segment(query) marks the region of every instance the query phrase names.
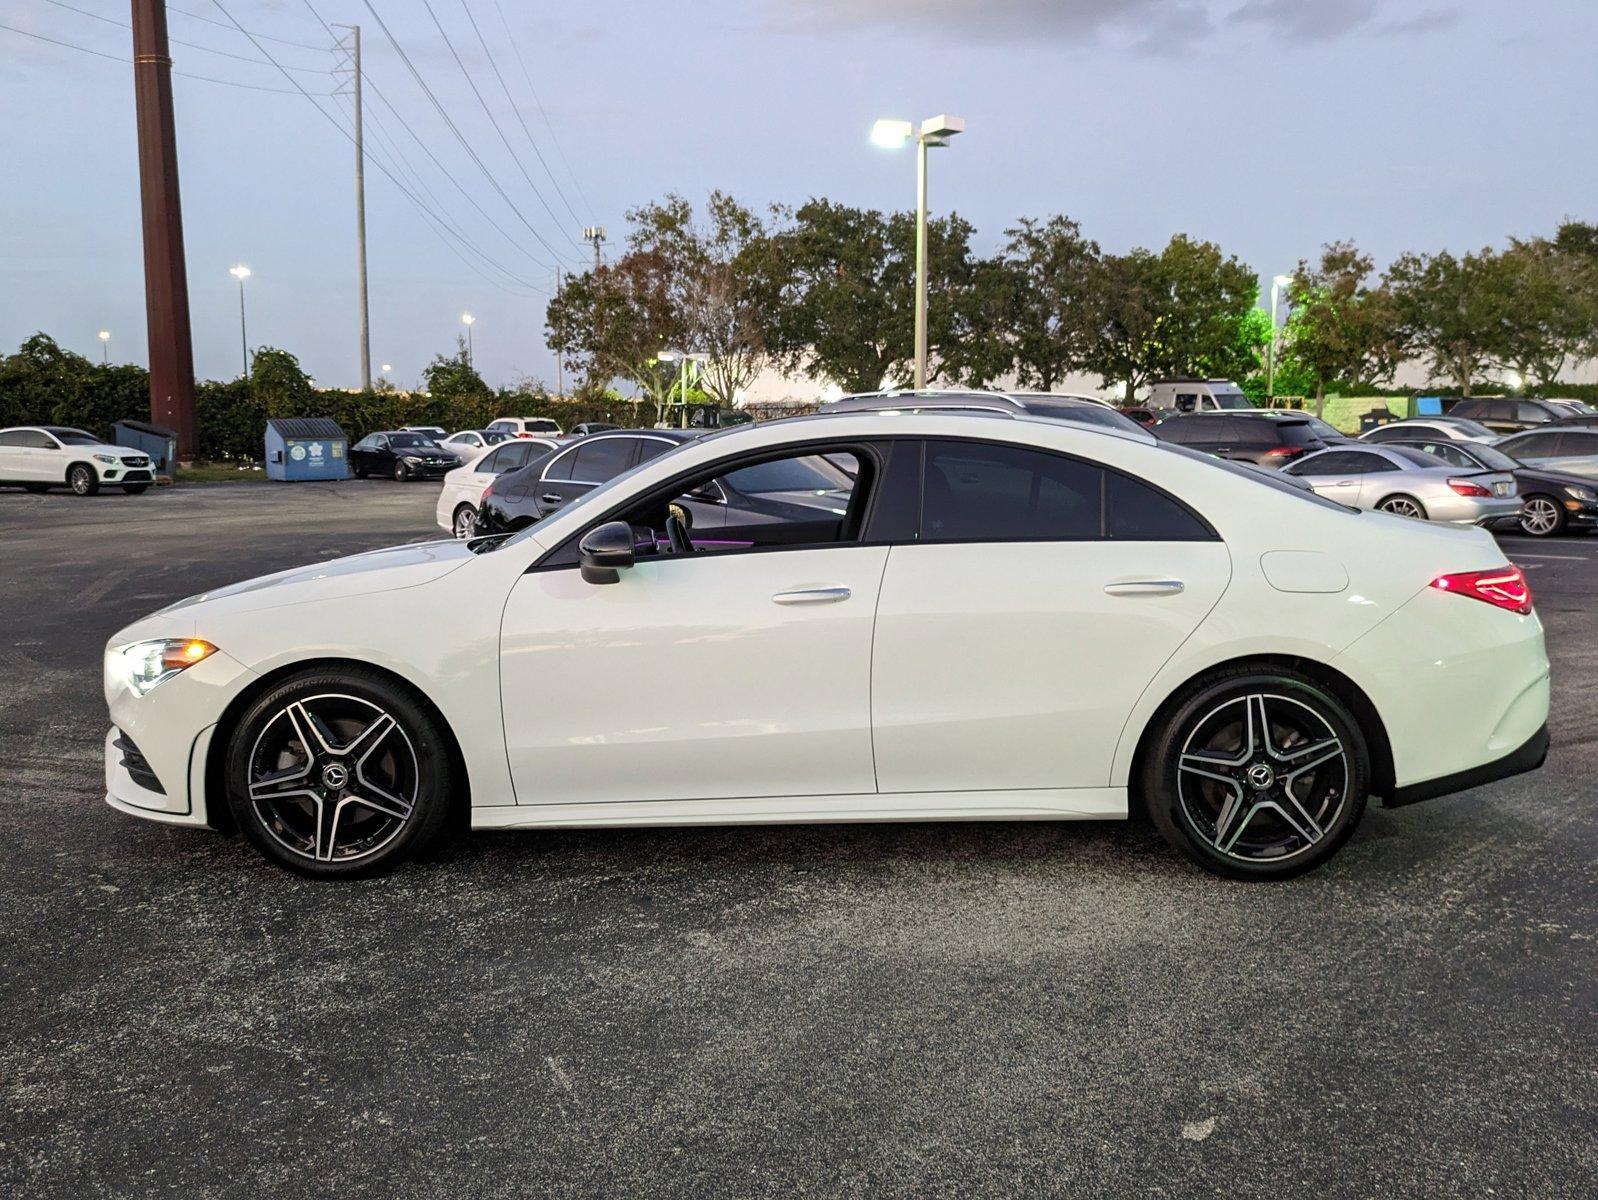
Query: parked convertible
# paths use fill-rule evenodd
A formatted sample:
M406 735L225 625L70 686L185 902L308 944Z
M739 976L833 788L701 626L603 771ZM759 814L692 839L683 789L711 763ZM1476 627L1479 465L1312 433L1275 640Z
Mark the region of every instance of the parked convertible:
M1505 528L1516 523L1521 506L1516 482L1510 470L1463 470L1437 457L1411 447L1368 444L1338 447L1307 455L1283 470L1309 483L1317 494L1354 507L1381 511L1404 517L1485 528Z
M108 802L123 812L175 824L239 829L272 861L319 878L369 874L419 850L458 818L480 828L860 821L1124 818L1136 806L1191 860L1222 875L1278 879L1323 863L1349 839L1371 795L1403 805L1537 767L1546 755L1550 667L1526 582L1486 532L1397 519L1329 502L1261 472L1128 435L1027 416L859 413L752 424L683 442L573 499L518 535L401 546L271 575L175 603L117 632L105 650L104 687L113 726L104 741ZM823 461L840 471L827 505L798 506L790 518L700 530L683 519L684 503L715 481ZM615 434L579 440L579 455Z

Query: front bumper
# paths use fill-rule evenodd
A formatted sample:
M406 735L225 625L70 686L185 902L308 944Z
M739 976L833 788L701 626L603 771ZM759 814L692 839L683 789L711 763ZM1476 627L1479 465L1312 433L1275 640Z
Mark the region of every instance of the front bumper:
M1551 743L1546 723L1520 746L1503 757L1482 765L1452 774L1394 789L1384 802L1385 807L1398 807L1458 792L1538 769L1544 764Z

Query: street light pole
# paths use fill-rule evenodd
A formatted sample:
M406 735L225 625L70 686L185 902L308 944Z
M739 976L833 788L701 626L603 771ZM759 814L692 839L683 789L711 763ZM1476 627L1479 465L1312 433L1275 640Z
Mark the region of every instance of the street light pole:
M472 336L472 327L476 319L470 312L462 313L461 319L467 330L468 350L468 366L475 370Z
M1267 348L1267 401L1274 401L1274 375L1277 353L1278 331L1278 305L1281 288L1291 283L1291 277L1279 274L1273 277L1270 292L1271 303L1270 312L1270 335Z
M245 299L244 280L251 275L250 269L242 263L231 268L229 272L238 280L241 330L241 347L243 359L243 376L248 379L250 371L250 363L246 327Z
M927 152L929 148L948 145L951 137L965 130L964 118L944 114L923 121L917 132L908 121L886 119L875 122L871 136L874 143L885 148L896 148L914 136L917 143L917 185L914 324L915 332L914 361L914 388L925 388L927 372L927 257L928 253Z
M111 336L109 331L103 330L98 332L98 338L102 341L103 355L103 365L108 365L108 344Z

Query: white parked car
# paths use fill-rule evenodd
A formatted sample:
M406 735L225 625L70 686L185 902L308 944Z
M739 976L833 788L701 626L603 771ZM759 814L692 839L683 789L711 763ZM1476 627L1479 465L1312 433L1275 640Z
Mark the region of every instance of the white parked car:
M438 526L458 538L471 537L484 492L497 477L544 456L569 440L560 437L511 438L507 437L497 447L445 475L435 514Z
M1440 439L1465 442L1492 442L1501 436L1478 422L1465 418L1438 417L1405 419L1380 425L1360 435L1360 440L1373 443L1413 441L1418 438Z
M154 480L152 461L142 450L108 444L82 429L56 426L19 426L0 430L0 484L19 485L30 491L43 491L63 485L82 497L95 494L102 485L120 486L126 494L141 494Z
M445 437L447 431L443 427L423 425L407 425L401 427L401 431L421 433L436 442Z
M561 436L563 432L558 422L549 418L527 417L506 417L493 420L486 428L502 431L516 437L547 436Z
M1526 583L1488 534L1347 509L1250 469L1129 435L1026 417L863 412L748 425L686 442L597 487L515 536L409 545L306 566L189 598L117 632L105 651L107 801L120 811L178 825L237 827L271 860L311 876L349 876L383 869L437 837L454 811L478 829L797 822L1124 818L1137 805L1194 862L1226 876L1279 879L1323 862L1348 840L1371 795L1402 805L1537 767L1546 755L1550 668ZM832 511L695 533L678 501L745 467L816 455L852 464L853 485Z
M497 430L464 430L438 440L438 446L459 460L468 463L484 454L486 450L511 438L512 434Z

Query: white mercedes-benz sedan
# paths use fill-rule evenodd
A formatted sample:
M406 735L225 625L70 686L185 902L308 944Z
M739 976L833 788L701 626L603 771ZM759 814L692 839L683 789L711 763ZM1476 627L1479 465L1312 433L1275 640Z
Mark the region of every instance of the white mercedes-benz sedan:
M865 412L747 425L684 443L603 484L516 535L404 546L283 572L183 600L118 632L105 651L107 801L123 813L244 833L270 859L311 876L342 877L379 871L420 848L455 818L480 829L790 822L1148 818L1193 862L1225 876L1280 879L1325 861L1349 838L1371 796L1396 806L1536 768L1546 756L1550 671L1528 587L1488 534L1351 509L1258 471L1123 433L1022 416ZM853 480L843 497L755 525L691 519L714 499L710 481L822 455Z

